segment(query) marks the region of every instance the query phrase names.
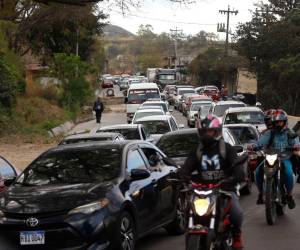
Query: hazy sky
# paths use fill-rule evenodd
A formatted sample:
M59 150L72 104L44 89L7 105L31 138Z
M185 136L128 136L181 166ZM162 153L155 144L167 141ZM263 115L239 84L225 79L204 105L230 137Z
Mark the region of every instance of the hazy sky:
M254 9L254 3L258 2L258 0L194 0L194 3L187 5L187 6L176 3L172 3L167 0L143 0L141 7L137 9L132 8L130 12L126 12L124 16L118 7L114 6L108 6L108 4L102 3L100 5L104 10L104 12L110 15L109 20L110 23L120 26L134 33L137 32L139 25L144 24L152 24L155 33L168 32L176 27L183 30L184 34L195 34L202 30L217 33L217 23L222 23L226 22L226 16L219 13L219 9L227 9L228 5L239 11L238 15L231 15L231 29L234 31L236 24L250 20L251 16L249 9ZM220 33L220 38L225 37Z

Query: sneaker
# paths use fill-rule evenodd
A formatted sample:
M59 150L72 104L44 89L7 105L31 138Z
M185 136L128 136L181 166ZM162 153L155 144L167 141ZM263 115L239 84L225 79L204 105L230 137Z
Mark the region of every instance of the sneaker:
M241 233L234 235L233 238L232 250L242 250L244 248L242 240Z
M256 204L259 205L264 204L264 202L263 195L261 194L259 194L258 197Z
M295 200L294 200L292 195L289 195L285 198L287 198L287 204L289 208L290 209L294 209L296 207Z

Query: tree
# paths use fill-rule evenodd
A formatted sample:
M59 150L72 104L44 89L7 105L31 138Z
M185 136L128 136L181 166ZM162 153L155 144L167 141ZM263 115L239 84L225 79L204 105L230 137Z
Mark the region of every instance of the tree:
M291 78L284 78L282 74L278 71L279 68L285 72L292 70L288 64L286 68L282 68L282 62L289 63L294 62L295 58L300 52L300 42L299 38L300 30L300 11L295 8L298 1L270 0L268 4L260 5L262 12L254 12L251 21L238 27L236 38L237 38L237 44L236 48L240 54L246 57L249 61L251 66L251 70L257 74L258 84L258 97L263 100L266 107L284 107L290 114L294 114L300 108L295 108L298 98L300 89L296 87L300 82L300 78L293 78L293 80L288 80ZM270 98L270 95L276 96L276 98Z

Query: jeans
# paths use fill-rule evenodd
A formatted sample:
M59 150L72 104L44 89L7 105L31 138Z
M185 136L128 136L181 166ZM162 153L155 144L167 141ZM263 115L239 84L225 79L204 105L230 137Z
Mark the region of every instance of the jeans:
M289 159L282 161L282 166L284 167L284 171L285 177L284 175L285 186L288 194L290 194L292 191L294 186L295 178L291 161ZM264 173L263 167L264 168L263 164L260 165L260 166L256 168L255 173L255 181L260 194L264 193L263 192Z
M231 208L229 212L230 221L233 227L233 232L234 234L238 234L241 233L241 229L243 221L243 211L240 205L238 196L237 195L235 192L230 192L232 197L231 202Z

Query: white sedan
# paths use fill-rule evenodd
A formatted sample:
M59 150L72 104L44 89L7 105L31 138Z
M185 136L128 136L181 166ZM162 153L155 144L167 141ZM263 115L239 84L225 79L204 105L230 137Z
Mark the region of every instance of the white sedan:
M133 125L137 119L138 120L144 117L160 115L164 115L165 114L163 110L161 109L141 109L136 111L134 116L132 120Z
M139 119L134 122L137 124L143 124L144 126L150 134L155 141L158 141L161 136L167 132L176 131L182 128L184 128L184 124L177 124L176 119L171 115L159 115L157 116L149 116Z

